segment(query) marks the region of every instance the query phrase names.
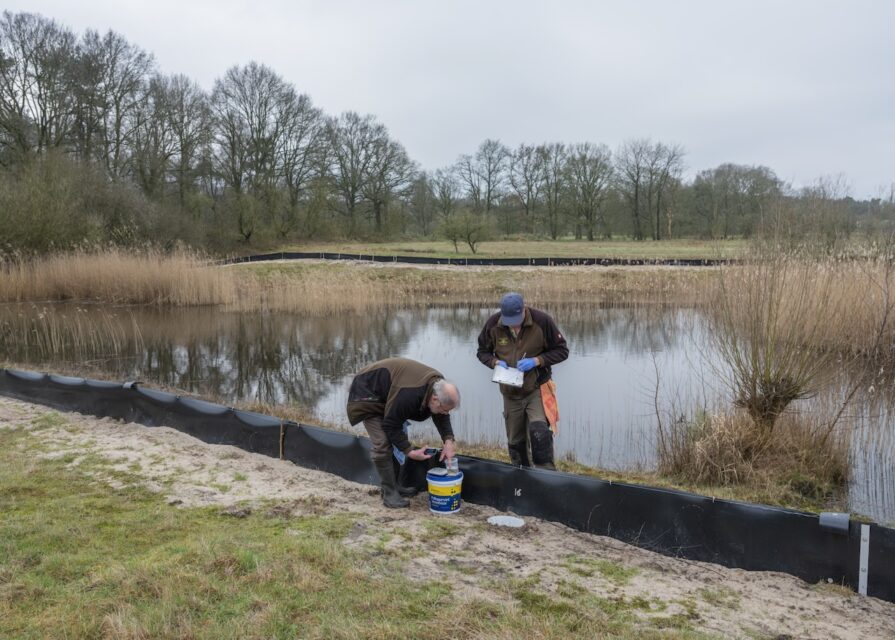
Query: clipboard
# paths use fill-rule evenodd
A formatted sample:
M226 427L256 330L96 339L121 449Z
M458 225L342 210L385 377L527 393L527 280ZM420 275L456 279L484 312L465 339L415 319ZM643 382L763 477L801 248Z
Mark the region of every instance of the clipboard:
M523 387L524 373L516 368L504 368L500 366L495 366L493 370L492 381L493 382L519 388Z

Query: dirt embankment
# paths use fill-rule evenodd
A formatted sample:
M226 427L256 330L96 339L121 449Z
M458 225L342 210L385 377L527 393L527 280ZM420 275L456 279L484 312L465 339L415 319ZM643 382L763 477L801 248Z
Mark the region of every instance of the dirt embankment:
M524 528L515 530L492 527L486 521L496 510L466 504L458 515L431 516L424 494L413 499L411 509L394 511L383 508L375 489L231 447L208 445L168 427L153 428L68 413L58 426L42 429L39 434L50 446L46 456L76 455L97 454L114 461L113 468L126 472L180 508L214 504L235 513L252 508L279 509L286 515L347 513L358 518L343 544L354 549L401 547L411 556L406 572L415 580L448 580L458 594L500 601L507 596L494 585L511 578L524 579L537 574L541 587L549 592L567 588L570 582L601 597L645 604L636 615L684 615L693 626L731 638L895 638L895 604L846 593L841 588L813 585L784 574L735 570L709 564L669 558L604 537L586 534L552 523L528 517ZM47 408L0 397L0 428L31 425L34 419L49 412Z

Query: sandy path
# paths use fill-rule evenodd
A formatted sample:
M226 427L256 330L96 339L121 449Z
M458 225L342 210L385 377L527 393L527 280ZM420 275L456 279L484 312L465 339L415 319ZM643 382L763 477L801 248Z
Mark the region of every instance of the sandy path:
M536 518L527 518L525 527L516 531L492 527L485 522L496 510L466 504L458 515L444 516L429 515L425 494L414 498L410 509L394 511L383 508L376 492L369 487L228 446L208 445L168 427L151 428L71 413L62 415L61 425L43 429L40 436L53 444L46 456L92 453L114 460L113 467L136 475L145 486L164 495L171 505L217 505L236 514L247 509L275 510L285 516L342 512L356 514L357 520L343 544L370 554L409 552L409 576L422 581L440 578L451 582L458 593L498 601L511 600L499 586L509 578L539 577L542 590L585 589L600 597L642 603L636 614L642 617L681 615L696 627L729 638L895 638L895 604L845 593L840 589L811 585L785 574L728 569L715 565L669 558L604 537L586 534ZM44 407L0 397L0 428L19 426L31 428L33 419L51 411ZM632 576L620 579L614 567L633 569Z

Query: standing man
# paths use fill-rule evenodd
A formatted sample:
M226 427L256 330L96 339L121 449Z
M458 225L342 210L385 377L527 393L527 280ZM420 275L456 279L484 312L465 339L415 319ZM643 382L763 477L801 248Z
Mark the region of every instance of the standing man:
M541 386L549 382L552 375L551 367L567 359L569 352L565 339L551 316L542 311L525 306L521 293L506 293L501 299L500 310L488 319L478 338L477 358L488 367L515 367L524 373L522 388L501 384L500 388L504 402L504 413L509 452L512 464L530 467L527 440L531 441L531 457L536 468L554 469L553 433L550 428L542 399Z
M404 495L414 495L416 489L406 489L397 485L393 456L393 447L411 459L422 461L432 457L425 453L425 448L413 448L404 429L405 420L423 421L431 417L443 441L441 460L453 458L455 454L454 437L448 413L460 405L460 396L457 387L444 379L441 373L419 362L406 358L389 358L371 364L357 373L350 387L347 405L348 416L351 426L363 421L372 442L372 459L380 479L383 504L387 507L400 508L409 506L409 501Z

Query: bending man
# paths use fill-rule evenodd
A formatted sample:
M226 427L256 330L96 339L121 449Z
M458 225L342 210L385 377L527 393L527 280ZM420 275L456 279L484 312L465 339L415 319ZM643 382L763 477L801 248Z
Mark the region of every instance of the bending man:
M522 294L509 292L501 299L500 310L488 319L478 338L477 358L488 367L515 367L524 373L522 388L501 384L500 389L503 396L505 424L510 458L514 465L530 466L527 441L531 440L531 457L536 467L554 469L553 434L549 426L542 399L541 387L552 378L551 366L567 360L569 352L565 339L551 316L544 312L524 305Z
M416 489L400 487L397 482L393 459L392 446L414 460L425 460L431 457L423 448L413 448L404 429L405 420L423 421L431 417L443 441L441 460L455 457L455 447L449 412L460 405L460 396L457 387L444 379L441 373L419 362L406 358L389 358L371 364L356 374L349 391L347 411L350 424L355 425L362 420L372 442L372 458L380 479L382 499L385 506L393 508L408 507L410 502L404 495L414 495Z

